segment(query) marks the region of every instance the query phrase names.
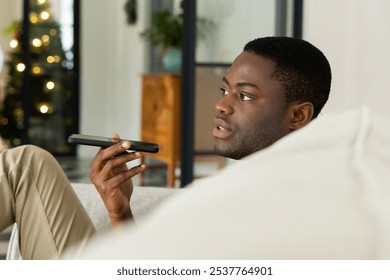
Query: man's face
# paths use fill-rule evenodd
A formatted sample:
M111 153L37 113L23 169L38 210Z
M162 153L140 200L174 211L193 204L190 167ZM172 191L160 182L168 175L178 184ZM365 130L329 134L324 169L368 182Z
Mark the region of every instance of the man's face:
M287 118L287 105L281 84L276 80L271 77L274 69L274 62L255 54L247 52L242 52L235 60L224 78L221 86L222 94L222 98L215 106L217 113L214 124L213 134L215 141L214 147L215 151L218 155L235 159L239 159L268 146L285 135L289 132Z

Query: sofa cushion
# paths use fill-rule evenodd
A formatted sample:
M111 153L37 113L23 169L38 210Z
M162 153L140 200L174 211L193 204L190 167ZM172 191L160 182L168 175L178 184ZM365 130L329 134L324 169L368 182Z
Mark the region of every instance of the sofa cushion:
M137 223L142 223L145 217L153 211L156 207L179 189L160 187L141 187L135 186L131 200L131 204L134 217ZM90 217L98 232L109 229L112 227L109 220L108 214L103 202L95 188L92 184L80 183L73 183L72 185L75 191Z

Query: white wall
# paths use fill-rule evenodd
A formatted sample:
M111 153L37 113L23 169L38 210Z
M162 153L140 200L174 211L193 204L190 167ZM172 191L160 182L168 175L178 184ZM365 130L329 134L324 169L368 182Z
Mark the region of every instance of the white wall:
M204 18L211 19L215 25L211 35L197 44L196 61L207 63L213 62L220 63L231 63L242 50L246 43L258 37L267 36L271 35L275 33L275 16L276 12L275 1L265 0L197 0L197 15Z
M135 25L127 25L123 7L126 0L107 1L103 0L82 0L82 17L81 29L82 35L81 58L81 118L80 133L110 136L114 131L124 138L139 139L140 135L141 74L147 71L148 59L148 49L143 41L139 37L139 33L144 29L149 18L147 11L150 5L150 1L138 1L138 19ZM96 152L96 148L86 147L80 147L79 153L80 157L92 157Z
M4 28L8 27L12 21L20 19L23 11L22 6L22 1L18 1L0 0L0 45L2 49L5 57L10 50L9 41L10 43L11 36L6 36L4 33ZM0 73L0 98L2 98L4 93L3 91L6 83L5 80L6 75L6 71L2 68L3 69Z
M375 111L390 118L390 111L388 107L390 103L390 18L389 14L390 8L390 1L386 0L305 0L304 5L304 12L303 37L321 49L329 59L333 73L333 81L330 99L324 110L326 112L339 111L368 105Z

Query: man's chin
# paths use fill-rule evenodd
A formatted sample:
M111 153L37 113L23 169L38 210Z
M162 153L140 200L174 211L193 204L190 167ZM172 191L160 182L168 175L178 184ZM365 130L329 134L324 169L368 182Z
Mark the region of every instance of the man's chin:
M226 147L224 148L218 145L214 145L214 152L219 156L225 157L228 158L237 160L241 158L242 158L238 153L233 151L233 150Z

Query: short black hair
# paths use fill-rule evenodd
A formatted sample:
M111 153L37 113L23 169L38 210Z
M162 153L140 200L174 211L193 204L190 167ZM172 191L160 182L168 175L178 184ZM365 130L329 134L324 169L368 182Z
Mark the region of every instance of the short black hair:
M244 51L256 54L275 62L275 68L273 77L280 81L284 89L287 103L300 102L311 102L314 107L314 111L313 118L317 117L328 99L331 86L331 70L329 62L323 53L317 48L308 42L301 39L286 37L264 37L252 40L245 45Z

